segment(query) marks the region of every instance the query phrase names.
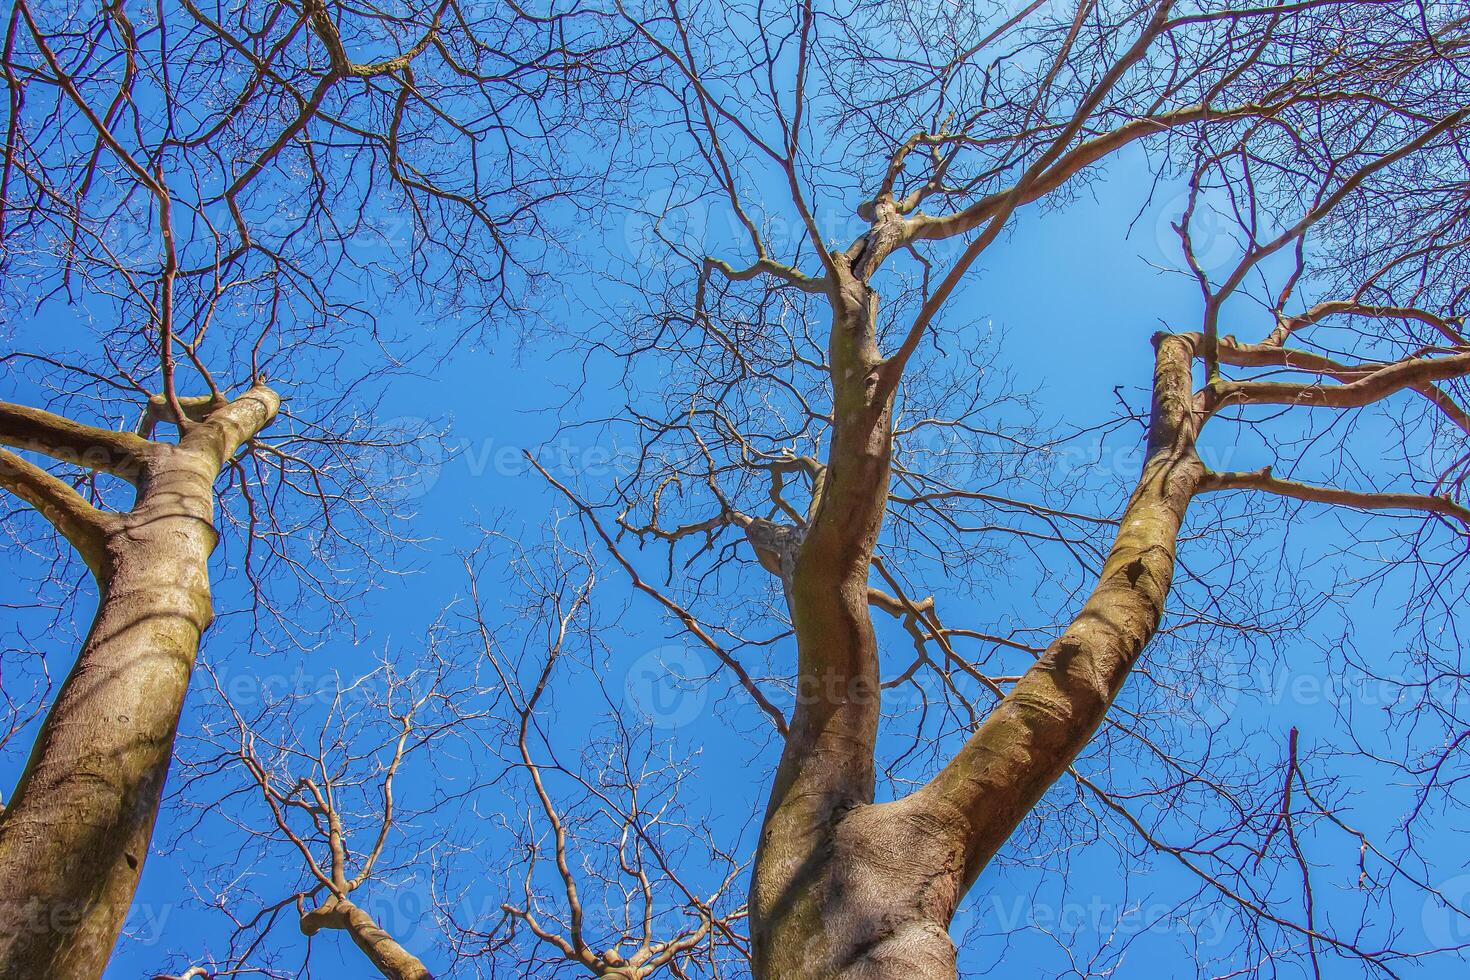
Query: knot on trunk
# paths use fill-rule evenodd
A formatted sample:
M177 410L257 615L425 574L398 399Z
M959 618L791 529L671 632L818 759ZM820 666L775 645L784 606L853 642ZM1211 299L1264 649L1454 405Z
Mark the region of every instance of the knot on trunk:
M785 582L790 581L803 536L802 530L790 525L780 524L758 518L750 521L745 527L745 533L762 567Z
M310 937L324 929L347 930L349 916L354 907L349 900L333 897L317 908L300 915L300 929L304 935Z

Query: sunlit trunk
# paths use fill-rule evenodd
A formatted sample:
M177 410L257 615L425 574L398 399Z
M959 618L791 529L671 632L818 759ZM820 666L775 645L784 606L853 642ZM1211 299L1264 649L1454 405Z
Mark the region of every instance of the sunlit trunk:
M145 860L169 764L176 729L201 634L212 619L207 563L216 538L210 520L212 474L202 462L181 453L149 493L153 500L128 516L109 540L98 609L87 638L41 730L15 793L0 822L0 895L21 897L0 904L0 977L82 977L100 976L124 919Z
M335 899L301 917L301 929L308 937L323 929L344 930L383 976L391 980L433 980L432 975L422 963L381 928L368 912L349 901Z
M849 569L810 547L816 531L805 540L801 562L823 557L820 569L798 565L794 609L802 667L799 683L835 670L849 685L836 693L823 689L799 702L757 856L751 903L752 965L756 980L956 980L956 950L946 931L960 899L1018 824L1090 740L1159 623L1172 578L1176 540L1185 513L1204 471L1193 448L1197 423L1190 382L1193 347L1189 338L1160 338L1148 457L1094 590L1075 618L978 728L958 755L928 785L897 802L872 804L871 769L866 782L840 763L873 753L873 733L843 720L851 715L873 723L861 700L876 713L876 686L856 682L876 675L876 654L867 613L866 563L860 579ZM866 527L847 526L845 542L856 554L872 546ZM834 437L831 470L836 475L838 453L863 454L865 445L847 446ZM858 495L842 512L860 513ZM886 481L886 465L869 469Z
M0 815L0 978L92 980L101 976L126 917L148 853L188 685L202 635L212 620L208 560L218 538L213 525L214 481L228 457L274 417L280 401L270 390L259 386L232 402L206 407L179 443L146 443L134 509L122 514L92 514L99 542L85 554L99 585L99 603L90 631L45 720L9 805Z

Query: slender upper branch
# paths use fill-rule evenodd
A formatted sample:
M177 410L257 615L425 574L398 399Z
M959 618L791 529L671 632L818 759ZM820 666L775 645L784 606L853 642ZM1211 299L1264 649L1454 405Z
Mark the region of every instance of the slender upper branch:
M826 291L829 281L824 277L811 277L790 266L784 265L767 257L762 257L743 269L736 269L724 260L708 257L704 260L706 269L720 272L726 278L735 282L742 282L751 280L762 274L773 276L807 293L820 294Z
M718 643L688 611L645 581L622 553L611 536L606 532L593 509L569 489L549 474L532 455L526 454L527 461L554 488L558 491L586 518L613 558L623 569L634 587L652 598L678 619L686 629L702 643L734 673L741 686L768 718L784 739L788 733L788 724L785 716L762 691L741 663Z
M1175 111L1130 121L1109 132L1080 143L1043 171L1012 187L989 194L958 212L940 216L917 213L906 221L907 238L913 241L946 239L975 230L1008 208L1036 201L1056 190L1077 174L1139 140L1198 122L1223 122L1269 115L1280 112L1289 102L1268 104L1249 104L1223 109L1202 105L1186 107Z
M1413 493L1379 492L1363 492L1316 485L1275 477L1270 466L1255 471L1208 473L1201 480L1200 491L1252 489L1301 500L1360 509L1381 510L1403 509L1424 511L1455 519L1470 530L1470 509L1448 497Z

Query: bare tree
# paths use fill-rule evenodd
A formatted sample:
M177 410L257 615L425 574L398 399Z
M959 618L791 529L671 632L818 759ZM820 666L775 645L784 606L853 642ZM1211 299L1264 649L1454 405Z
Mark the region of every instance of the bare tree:
M553 703L558 671L603 677L608 639L590 607L599 572L587 551L553 535L543 548L509 545L499 549L516 580L503 615L490 620L477 583L485 575L484 562L466 561L471 585L468 615L483 658L497 682L507 728L499 741L522 802L503 818L512 843L505 869L508 895L500 904L504 917L491 932L456 921L452 905L445 915L458 949L491 976L593 976L624 980L670 976L680 978L740 975L747 968L747 938L738 930L746 909L731 899L745 867L705 823L695 820L679 796L693 768L690 760L619 703L600 682L595 692L608 706L604 723L585 738L576 762L561 762L567 724ZM517 621L531 624L514 647L501 638L515 634L502 624Z
M300 976L312 968L314 944L298 955L274 928L293 919L307 938L343 931L385 978L428 978L427 959L485 975L592 976L619 978L721 976L731 960L742 962L741 907L729 901L744 866L718 852L707 828L691 823L677 796L690 765L645 728L614 716L573 765L560 764L546 729L581 729L553 707L553 674L602 656L590 603L597 576L586 555L553 538L545 547L492 538L465 556L468 595L439 618L420 649L399 649L363 675L280 689L214 681L211 720L182 754L187 772L175 796L191 818L178 830L178 846L188 850L199 836L235 842L197 890L229 924L229 945L205 958L210 975ZM503 609L481 601L480 580L493 581ZM301 867L296 880L244 868ZM714 892L699 895L691 885L713 876ZM399 898L433 895L417 907ZM473 829L488 819L495 837Z
M574 92L598 54L578 47L576 23L500 7L488 14L447 1L382 11L313 2L264 8L204 4L130 12L122 4L45 8L20 0L9 12L2 59L9 106L0 179L0 236L15 350L5 354L8 396L47 406L0 405L0 483L81 556L95 579L99 605L91 628L40 729L26 769L0 820L0 975L99 976L143 869L195 653L213 615L208 563L220 526L232 532L259 626L307 644L306 608L336 614L378 565L384 541L406 537L395 525L394 481L373 472L374 459L400 454L410 469L426 434L398 432L371 419L381 382L427 344L377 322L370 292L416 285L421 299L454 299L465 330L527 301L550 233L538 214L578 182L550 142L561 123L553 101L577 121ZM71 350L65 333L41 321L96 320ZM473 97L478 113L462 123L440 106ZM331 570L352 564L354 581L338 581ZM135 488L129 502L114 480Z
M235 947L224 959L238 969L255 963L256 948L270 944L265 932L292 907L301 933L310 938L325 930L344 932L386 978L429 978L431 972L378 922L357 893L369 894L374 883L401 884L402 869L431 861L434 843L425 831L435 815L459 794L406 792L399 775L408 767L433 767L433 754L448 751L439 744L462 740L476 717L465 708L476 691L453 686L454 679L473 680L473 672L461 672L432 642L404 673L386 656L375 670L349 680L333 678L319 690L291 691L253 707L232 703L216 682L216 698L228 721L206 736L221 754L195 753L182 793L189 800L197 782L222 770L253 783L245 812L229 816L268 860L299 863L305 872L299 889L247 912L242 894L228 888L218 891L220 910L234 921ZM219 804L200 805L196 800L192 805L204 820Z
M211 519L214 482L223 468L275 415L280 401L272 390L258 385L197 415L178 443L155 442L134 434L81 425L49 412L7 405L3 411L7 442L56 456L70 453L105 473L127 475L139 490L136 506L124 513L103 511L85 500L70 484L8 450L0 456L0 474L6 488L34 507L76 549L96 577L100 594L98 612L71 674L47 716L26 769L0 821L0 874L7 883L4 930L14 972L65 970L91 961L100 970L123 918L147 851L193 657L210 617L207 562L216 540Z
M627 423L643 442L637 468L595 504L549 473L631 584L714 656L779 750L744 910L713 910L732 879L698 893L651 836L650 769L616 720L607 763L561 767L535 719L581 591L563 576L534 589L551 631L529 674L493 655L510 701L510 766L530 781L524 896L501 909L514 941L450 924L459 955L612 975L719 971L736 922L748 921L750 968L758 978L955 977L952 918L1029 816L1044 812L1059 835L1106 816L1119 835L1176 864L1243 924L1235 975L1292 956L1318 977L1344 962L1385 975L1428 951L1319 918L1310 846L1328 832L1349 843L1365 905L1411 891L1458 909L1427 880L1413 834L1429 800L1455 802L1466 722L1429 682L1467 676L1450 650L1463 589L1465 440L1466 14L1457 5L1355 0L1199 7L1160 2L919 5L915 3L612 3L563 17L434 7L196 9L142 29L116 7L54 25L15 5L4 57L11 119L4 173L6 263L49 295L106 298L116 321L81 358L39 352L19 360L97 415L123 397L147 406L138 436L15 407L16 431L97 471L125 477L141 454L179 462L193 498L163 516L196 534L187 575L136 557L149 602L174 601L176 681L164 698L127 676L147 764L81 787L106 803L39 867L24 813L71 813L64 793L23 786L0 822L0 881L11 895L39 895L48 918L0 934L0 971L97 975L122 916L151 826L186 679L203 628L215 476L236 473L248 531L266 494L238 453L265 458L269 479L322 504L322 527L357 495L320 486L312 460L256 435L280 408L261 373L315 372L341 348L399 347L368 311L377 261L355 236L374 217L406 217L411 261L381 285L421 284L465 311L519 305L538 280L510 247L574 181L546 108L580 115L571 82L583 80L630 119L625 191L666 180L671 190L644 205L649 253L632 265L642 313L596 348L632 358ZM1353 759L1412 779L1419 794L1394 845L1359 830L1327 774L1340 755L1280 737L1278 764L1171 745L1155 728L1183 686L1222 683L1195 655L1211 639L1274 636L1315 606L1296 584L1278 598L1235 588L1253 509L1232 492L1417 518L1389 561L1368 532L1379 565L1416 577L1424 683L1399 720L1420 739L1397 759L1359 743ZM1143 423L1144 459L1119 496L1034 466L1070 441L1044 424L956 308L978 265L1030 211L1058 211L1125 154L1147 154L1151 178L1184 189L1178 248L1202 316L1156 333L1147 408L1076 426L1076 435ZM6 481L95 567L107 614L113 514L18 455ZM955 625L950 612L1026 561L1044 583L1023 626ZM383 448L379 435L343 439L351 382L294 420L298 447ZM123 673L84 656L46 723L59 732L94 710L119 739L116 710L72 692ZM1206 466L1208 439L1255 440L1271 465L1232 471ZM82 749L42 738L31 770L72 789ZM339 911L360 872L298 847ZM270 516L262 540L290 569L305 526ZM1222 272L1198 248L1206 211L1228 223ZM586 927L589 890L626 899L601 937ZM630 540L666 547L668 586L641 572ZM545 788L548 774L570 772L587 820ZM1388 428L1403 458L1379 466L1360 443ZM678 219L691 205L730 220L695 236ZM573 871L574 824L603 859ZM324 283L357 276L364 299L344 304ZM116 247L117 221L151 246L143 257ZM1185 548L1220 560L1199 574L1181 558ZM177 427L177 442L148 438L157 423ZM256 780L279 803L307 798ZM886 643L875 608L903 631ZM711 841L704 859L739 865ZM918 710L893 710L911 688Z
M1094 806L1199 879L1202 898L1230 904L1248 925L1237 971L1253 971L1269 955L1298 955L1317 976L1335 959L1384 973L1425 952L1332 929L1317 916L1299 825L1334 826L1380 866L1366 890L1429 886L1408 860L1357 832L1296 751L1271 774L1202 773L1154 737L1147 712L1113 707L1131 673L1152 674L1144 649L1157 636L1248 635L1263 608L1229 602L1227 578L1174 591L1184 621L1165 622L1182 535L1227 551L1239 538L1238 512L1190 504L1213 491L1248 490L1316 504L1424 516L1397 566L1429 569L1427 613L1453 618L1469 511L1463 502L1465 415L1466 26L1463 8L1371 2L1199 7L1162 3L990 6L853 3L830 5L617 5L664 63L669 144L646 170L672 182L668 205L649 212L651 249L668 253L627 346L663 362L664 390L629 408L645 452L604 510L560 483L640 589L716 656L782 743L750 886L752 965L757 978L955 977L957 952L947 930L959 904L1054 783L1067 773ZM1115 516L1074 506L1008 457L1042 455L1062 441L1029 435L985 409L973 360L944 364L944 350L974 343L953 304L977 263L1027 211L1063 204L1127 147L1155 153L1155 179L1188 189L1178 228L1184 268L1202 290L1202 322L1156 333L1143 465ZM973 590L1044 548L1042 579L1062 578L1061 621L1006 631L948 624L913 581L939 578L950 595ZM1413 410L1394 487L1347 432L1369 411L1398 412L1407 398ZM884 731L884 697L931 670L940 677L940 702L902 751ZM1134 793L1110 790L1106 761L1087 773L1070 768L1093 740L1147 757L1166 785ZM1281 461L1251 472L1214 472L1201 461L1200 439L1229 428L1256 435ZM1181 801L1220 822L1177 846L1136 810ZM1223 240L1237 255L1218 273L1192 247L1207 206L1236 229ZM639 572L622 536L666 545L679 582L665 590ZM776 577L783 603L733 602L729 591L752 564ZM874 607L907 626L913 650L896 664L874 628ZM691 202L715 212L707 235L684 235L678 213ZM1302 877L1293 913L1269 881L1285 866ZM1462 742L1463 719L1443 705L1444 745ZM1325 410L1343 421L1295 431L1291 419ZM770 657L794 632L796 669ZM1253 838L1237 855L1198 841Z

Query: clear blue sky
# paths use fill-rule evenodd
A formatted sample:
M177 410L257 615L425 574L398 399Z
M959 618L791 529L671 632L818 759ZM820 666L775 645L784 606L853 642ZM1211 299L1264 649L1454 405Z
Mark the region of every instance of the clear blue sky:
M1035 388L1044 415L1065 425L1102 422L1119 410L1118 391L1136 407L1152 373L1149 336L1160 328L1192 329L1198 322L1197 287L1154 266L1175 264L1166 225L1174 200L1163 192L1125 238L1147 180L1141 158L1125 154L1084 197L1058 214L1024 216L1011 237L992 248L951 305L969 318L1004 332L1001 358L1024 388ZM519 461L522 449L545 459L576 461L552 469L595 489L603 462L628 448L591 435L556 437L565 388L581 384L583 362L532 343L520 352L509 342L458 350L424 377L393 385L384 412L406 418L443 419L458 453L425 474L414 531L428 540L407 558L414 572L361 599L358 641L330 636L300 664L308 678L353 671L386 646L411 650L442 606L464 591L463 572L455 553L470 522L498 518L506 528L537 528L560 502ZM959 915L954 932L966 938L963 975L1004 959L997 975L1019 978L1063 976L1069 957L1084 963L1101 944L1129 944L1118 977L1194 976L1190 949L1229 950L1239 939L1239 924L1216 913L1178 923L1171 911L1199 886L1168 861L1156 859L1123 883L1114 851L1097 845L1070 854L1065 877L1024 867L986 878ZM192 957L221 942L227 924L188 900L203 854L213 861L234 843L228 838L201 840L196 836L177 850L150 858L130 928L106 976L120 980L150 976L174 953ZM737 830L762 806L777 749L742 740L703 705L666 734L702 754L690 801ZM1326 678L1313 637L1329 637L1331 624L1293 639L1299 647L1277 653L1294 665L1287 679L1264 668L1245 678L1239 702L1214 707L1262 736L1249 744L1284 746L1286 730L1297 725L1313 748L1332 749L1334 704L1290 682ZM298 670L287 657L250 657L242 618L225 615L206 641L206 651L233 673L276 677ZM432 964L443 962L438 937L412 914L425 903L421 885L375 899L389 929ZM629 602L613 663L624 672L646 652L677 641L644 601ZM1397 909L1404 946L1466 942L1466 930L1431 909ZM365 978L372 972L344 936L318 939L313 976ZM1433 857L1432 879L1466 891L1463 838L1446 830L1441 840L1420 841ZM1353 607L1360 647L1396 653L1391 616L1364 597ZM1348 811L1366 828L1400 813L1403 797L1391 788L1360 784ZM571 684L554 709L572 742L602 705L583 685ZM1336 868L1322 877L1319 915L1355 915L1351 869ZM1308 510L1308 523L1293 531L1293 546L1304 555L1326 551L1344 525ZM615 413L622 404L608 364L592 362L610 380L583 390L574 411L584 417ZM1445 956L1409 974L1426 977L1462 977L1465 962ZM964 612L1005 615L1010 605L1004 595L984 599ZM161 819L157 840L166 841L180 828L181 813L170 806ZM1009 585L1018 595L1044 591L1046 581L1021 579ZM586 246L614 250L628 247L614 231ZM275 943L300 944L289 920L274 930ZM620 605L627 592L609 568L608 599ZM23 757L12 751L0 771L10 786ZM1114 445L1137 442L1137 427L1120 430ZM429 326L426 314L406 308L394 314ZM643 555L645 569L661 568L661 552ZM1384 609L1393 609L1393 586L1376 596ZM53 672L65 670L66 650L54 651ZM262 865L252 872L268 881L281 873ZM615 675L605 686L620 693L627 686ZM1374 731L1370 705L1359 730ZM1017 929L1004 946L990 936ZM1065 857L1057 852L1043 862L1058 867ZM239 593L216 601L224 612ZM198 722L191 709L183 726Z

